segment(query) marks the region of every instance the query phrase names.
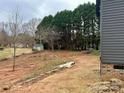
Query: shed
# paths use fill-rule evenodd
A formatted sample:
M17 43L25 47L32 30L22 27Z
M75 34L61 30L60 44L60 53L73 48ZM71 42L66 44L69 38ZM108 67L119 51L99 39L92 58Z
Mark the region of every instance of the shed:
M32 50L35 51L43 51L44 49L44 45L42 44L35 44Z
M97 11L98 11L100 6L100 22L101 38L101 76L103 76L105 78L114 77L124 79L124 71L123 73L124 67L124 0L97 0Z

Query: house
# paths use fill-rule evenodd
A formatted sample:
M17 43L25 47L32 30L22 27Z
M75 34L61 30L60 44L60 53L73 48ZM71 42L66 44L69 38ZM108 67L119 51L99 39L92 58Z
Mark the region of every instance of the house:
M106 79L115 78L123 79L124 81L124 0L97 0L97 15L100 16L100 21L101 39L101 71L101 75L102 79ZM100 12L99 10L100 8Z

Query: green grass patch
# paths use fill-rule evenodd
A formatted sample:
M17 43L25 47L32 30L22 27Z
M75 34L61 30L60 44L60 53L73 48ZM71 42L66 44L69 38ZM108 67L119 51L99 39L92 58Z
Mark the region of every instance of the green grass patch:
M92 50L91 54L98 56L100 55L100 51L98 50Z

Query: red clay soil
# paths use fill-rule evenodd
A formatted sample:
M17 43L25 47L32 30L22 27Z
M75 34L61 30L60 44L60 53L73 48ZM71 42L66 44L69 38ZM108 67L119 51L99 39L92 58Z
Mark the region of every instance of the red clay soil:
M66 69L60 72L54 74L46 78L28 86L16 86L12 88L9 90L1 92L0 93L91 93L88 87L88 85L97 81L99 81L99 59L97 56L81 53L83 52L74 52L76 53L66 51L52 52L54 53L50 52L46 51L48 52L39 53L35 54L23 55L17 58L16 63L16 71L13 72L11 71L12 67L12 61L11 59L3 62L0 62L0 85L8 83L6 84L8 84L16 81L22 77L23 76L28 74L39 65L39 61L35 60L35 57L42 57L43 54L47 55L54 54L58 56L60 56L64 58L69 58L73 56L73 60L76 62L75 66L69 69Z

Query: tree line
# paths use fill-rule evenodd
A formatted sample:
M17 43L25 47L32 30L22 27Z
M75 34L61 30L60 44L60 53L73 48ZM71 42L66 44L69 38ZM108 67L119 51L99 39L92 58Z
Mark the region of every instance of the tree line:
M49 15L50 16L45 16L40 23L37 28L36 35L36 39L37 43L43 43L45 47L46 48L48 49L49 48L53 50L54 49L59 49L76 50L86 50L91 48L96 49L98 50L99 48L100 39L99 24L99 18L96 17L96 5L93 3L86 3L82 5L80 5L72 11L70 10L65 10L58 12L57 12L55 16Z
M17 47L21 47L28 48L28 47L32 48L35 44L35 31L37 30L37 26L40 22L42 20L35 18L34 18L30 20L29 21L24 23L20 17L19 19L19 15L16 17L14 16L14 18L8 18L12 20L10 20L7 22L1 22L0 25L0 46L5 47L12 47L14 46L14 42L15 43ZM18 19L18 23L15 22L17 21L12 19L17 18ZM13 17L13 15L15 15L14 13L12 16L9 17Z

